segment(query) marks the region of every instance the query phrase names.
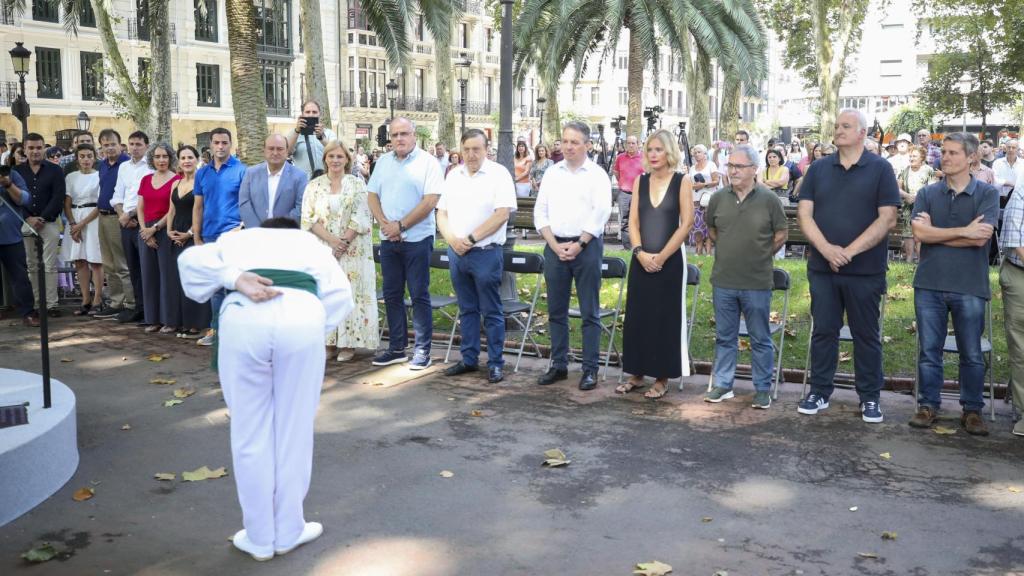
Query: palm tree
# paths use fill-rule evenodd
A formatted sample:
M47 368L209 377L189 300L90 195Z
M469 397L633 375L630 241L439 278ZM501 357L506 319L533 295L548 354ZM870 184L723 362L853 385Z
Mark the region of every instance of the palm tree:
M300 6L301 20L300 24L303 34L305 61L305 89L307 98L315 100L321 104L321 120L325 126L331 125L331 108L328 94L324 58L323 35L320 20L320 0L300 0Z
M459 140L456 136L454 103L452 91L453 85L451 55L451 44L453 25L461 21L463 10L463 2L459 0L419 0L419 7L423 15L424 23L434 40L435 61L434 65L438 106L438 141L442 142L448 147L452 147Z
M267 109L260 63L257 56L257 31L255 10L252 0L226 0L231 91L236 129L236 154L245 164L255 164L262 161L263 144L267 134Z
M517 52L528 51L545 35L550 35L546 58L550 62L537 68L558 69L558 62L568 58L574 65L574 82L578 82L585 71L588 57L600 50L600 60L604 61L616 52L622 29L629 30L627 135L639 135L642 131L641 100L645 67L651 67L657 85L661 50L666 48L690 61L691 38L698 48L695 60L691 64L691 100L698 115L707 90L706 74L699 69L692 75L692 70L713 59L726 68L735 68L744 83L755 87L767 73L765 33L752 0L577 0L566 2L555 0L524 0L516 34ZM703 103L703 120L695 118L693 123L707 124L707 106ZM694 125L695 140L702 127Z

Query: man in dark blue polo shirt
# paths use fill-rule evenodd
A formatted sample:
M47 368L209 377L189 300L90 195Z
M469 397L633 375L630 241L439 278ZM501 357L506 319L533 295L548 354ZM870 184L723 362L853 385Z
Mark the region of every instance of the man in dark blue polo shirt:
M130 157L121 151L121 136L116 130L108 128L101 131L99 135L100 148L103 159L99 162L100 188L97 205L99 213L99 237L104 276L107 283L109 302L97 309L90 310L90 315L99 318L109 318L135 308L134 293L126 260L118 216L111 203L120 167Z
M31 132L25 139L25 149L28 161L14 168L26 182L26 190L31 196L31 200L24 208L28 215L26 221L43 239L43 264L46 276L46 298L47 313L53 317L59 316L57 282L57 262L60 234L60 224L58 220L63 210L66 191L63 171L55 164L44 159L45 144L42 136ZM39 296L36 249L34 237L26 236L24 240L28 259L27 263L29 275L36 302Z
M861 112L851 109L841 110L836 122L834 141L838 152L810 165L801 185L798 212L800 225L812 248L807 268L814 328L811 338L810 392L798 405L801 414L815 414L829 406L838 356L838 339L845 311L854 342L855 382L861 404L862 420L876 424L884 419L878 403L883 383L881 337L879 327L880 300L886 290L887 236L896 223L897 209L901 202L897 184L891 165L879 156L865 151L867 120Z
M982 418L985 365L980 343L985 323L985 306L991 297L988 273L988 246L999 214L999 191L993 186L976 180L971 174L970 165L976 159L979 143L975 136L965 133L953 133L945 137L942 146L941 166L946 179L928 186L918 193L914 206L912 223L915 239L921 243L921 259L914 278L916 316L919 342L918 374L919 378L918 411L909 423L912 427L929 428L934 423L941 401L940 394L944 379L942 351L947 334L947 321L951 315L959 357L960 401L963 412L960 424L972 435L987 435L988 431Z

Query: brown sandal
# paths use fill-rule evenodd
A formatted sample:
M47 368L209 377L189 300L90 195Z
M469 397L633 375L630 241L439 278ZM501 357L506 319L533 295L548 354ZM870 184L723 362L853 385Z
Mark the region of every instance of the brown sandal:
M626 382L621 384L614 389L617 394L627 394L639 388L643 388L645 384L642 379L631 378Z
M651 389L644 393L644 397L650 399L654 400L659 399L663 397L667 394L668 390L668 386L667 381L659 391L657 387L659 382L655 382L654 386Z

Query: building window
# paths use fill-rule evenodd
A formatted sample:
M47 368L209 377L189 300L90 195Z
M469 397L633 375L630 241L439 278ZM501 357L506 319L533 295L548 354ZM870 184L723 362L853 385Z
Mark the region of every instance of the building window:
M80 52L81 64L81 74L82 100L102 101L104 97L103 90L103 55L100 53L88 52Z
M461 23L459 29L459 47L466 49L470 48L469 47L469 27L467 23Z
M677 92L677 112L683 115L684 107L683 91L681 90Z
M417 41L424 41L424 20L422 14L417 14L415 22L415 37Z
M880 76L884 78L898 77L902 76L901 66L902 68L902 60L880 60Z
M291 54L290 32L291 0L255 0L254 5L256 13L257 35L257 50L265 53L282 54Z
M150 32L148 26L148 0L136 0L136 18L132 22L134 23L136 31L135 38L145 41L150 41Z
M219 65L196 64L197 76L196 84L197 88L197 105L205 107L220 107Z
M78 24L82 27L95 28L96 24L95 14L90 1L83 1L81 5Z
M486 106L488 111L491 110L493 103L494 81L493 77L487 77L486 90Z
M37 98L59 99L63 98L62 87L62 81L61 58L59 49L36 47L36 51Z
M36 21L52 22L55 23L59 21L59 4L57 0L33 0L32 5L32 19Z
M621 87L621 85L618 89L618 106L628 106L628 95L629 97L628 87Z
M494 52L493 48L494 34L493 29L487 27L486 32L486 52Z
M618 68L623 69L628 69L628 55L620 55L617 57L618 61Z
M424 70L420 68L417 68L414 73L415 78L414 87L414 98L420 99L424 97Z
M216 0L194 0L195 30L195 38L197 41L218 42L218 28L217 23L218 17Z
M596 87L591 87L590 102L591 106L600 106L600 88Z
M261 60L262 76L267 106L268 115L285 117L290 116L290 63L286 62L266 60Z

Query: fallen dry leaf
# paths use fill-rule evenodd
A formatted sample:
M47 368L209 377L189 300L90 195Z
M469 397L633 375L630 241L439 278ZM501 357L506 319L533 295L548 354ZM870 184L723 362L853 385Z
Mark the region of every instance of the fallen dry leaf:
M79 502L84 501L90 499L94 496L95 490L89 487L85 487L78 490L73 494L73 500Z
M916 321L912 321L912 323L906 329L907 332L911 334L916 334L917 332L917 328Z
M182 473L182 480L190 482L220 478L227 475L225 467L221 467L214 470L209 469L207 466L203 466L193 471L186 471Z
M161 481L172 481L176 479L176 473L157 473L153 475L155 479Z
M634 575L647 576L663 576L673 571L670 565L657 561L653 561L651 562L637 563L633 572Z
M40 563L48 561L56 557L57 553L54 547L49 542L44 542L39 546L29 550L21 555L21 558L31 563Z
M781 322L781 314L777 311L771 311L769 317L770 323L774 323L777 324Z
M130 424L125 424L121 426L121 430L124 431L132 430L130 429L132 428Z
M951 435L956 434L956 429L954 429L942 426L934 426L932 429L934 433L941 435Z
M849 508L849 511L854 512L855 512L859 509L858 506L853 506Z
M183 402L183 401L179 399L169 399L163 402L164 407L172 407L176 405L184 403Z
M183 399L193 395L196 391L194 387L182 387L184 388L175 389L173 394L176 398Z
M75 361L71 358L64 357L60 359L60 362L65 363L69 363Z
M879 454L880 457L886 460L890 460L891 458L891 453L887 452L886 452Z
M160 362L164 360L164 356L159 354L149 354L151 355L147 356L147 360L151 361L152 362Z
M859 557L869 559L878 559L878 555L876 553L864 552L859 552L858 555Z
M645 415L646 411L642 409L632 409L631 412L632 415Z
M1022 489L1018 487L1014 486L1008 486L1007 490L1012 493L1021 493Z
M893 338L890 336L886 335L884 336L883 337L883 342L887 344L892 342Z
M443 470L438 474L443 478L450 478L454 477L455 474L451 471L447 470Z
M786 336L795 338L797 334L796 333L795 329L787 327L784 332Z
M122 356L121 360L123 361L127 361L128 359L128 357L126 356Z
M847 362L851 360L852 358L852 354L848 352L841 352L839 355L839 361L842 362Z
M749 351L751 348L750 344L748 340L740 339L738 342L738 350L741 351Z
M713 518L709 516L705 516L701 518L701 522L704 523L709 523L713 521Z
M475 417L481 417L485 414L480 410L473 410L470 412L470 416Z
M895 532L885 531L881 533L881 538L884 540L896 540L897 538L897 533Z
M563 466L569 464L571 461L567 459L566 455L559 449L551 449L544 452L546 459L543 463L544 466L553 467Z
M165 379L157 378L155 379L151 379L150 382L151 384L160 385L172 385L176 383L176 379Z
M381 387L384 386L384 382L374 382L370 384L372 385L371 386L377 387Z

